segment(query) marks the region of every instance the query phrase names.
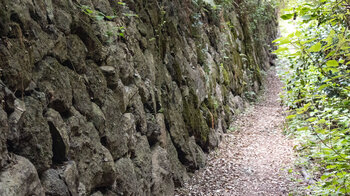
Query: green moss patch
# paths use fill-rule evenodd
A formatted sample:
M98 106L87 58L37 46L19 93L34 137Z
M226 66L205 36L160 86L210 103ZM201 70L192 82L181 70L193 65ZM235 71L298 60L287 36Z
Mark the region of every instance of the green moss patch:
M190 135L194 135L196 142L204 149L208 148L207 147L208 138L209 132L209 128L207 124L207 122L203 116L201 111L199 107L198 106L199 101L198 98L192 89L191 89L186 101L184 101L183 117Z

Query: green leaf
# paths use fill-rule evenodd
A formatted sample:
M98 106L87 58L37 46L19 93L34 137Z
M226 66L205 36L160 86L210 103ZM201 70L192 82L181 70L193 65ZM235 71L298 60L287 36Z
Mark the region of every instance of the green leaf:
M335 51L332 51L325 57L326 59L332 56L337 52Z
M325 168L329 169L333 169L337 167L337 165L329 165Z
M292 119L296 117L296 115L290 115L285 118L287 119Z
M329 84L324 84L320 86L319 89L320 91L329 86Z
M325 173L325 174L321 176L321 180L325 180L330 177L330 174L329 173Z
M129 13L125 13L122 15L129 17L138 17L138 15L137 14Z
M288 20L292 18L293 18L294 14L295 13L291 14L286 14L281 16L282 19L284 20Z
M105 18L104 15L99 14L95 16L95 19L98 21L100 21L104 19Z
M299 31L296 31L294 34L296 35L294 36L301 37L302 35L303 34Z
M326 62L326 65L329 67L338 67L339 65L339 63L335 60L330 60Z
M306 125L305 127L299 128L298 127L297 131L304 131L309 129Z
M307 119L307 121L312 122L316 121L318 119L316 117L312 117L312 118Z
M85 12L88 14L92 14L94 12L92 10L87 8L86 10L85 8Z
M325 124L326 122L326 120L324 118L320 120L319 119L318 124Z
M312 16L310 15L304 15L303 17L302 15L302 20L306 21L311 19Z
M317 43L311 47L310 48L308 51L311 52L319 52L321 50L322 44L319 42Z
M311 8L303 7L300 12L301 15L305 15L305 13L306 13L311 10L309 9Z
M278 42L283 39L285 38L283 37L276 39L271 42L274 43Z
M282 52L287 51L290 49L285 47L281 47L276 50L272 52L276 54L277 53L278 53Z
M108 19L111 20L117 17L115 16L104 16Z
M281 37L281 38L274 40L273 43L279 42L276 44L278 45L282 45L291 43L291 41L289 37Z

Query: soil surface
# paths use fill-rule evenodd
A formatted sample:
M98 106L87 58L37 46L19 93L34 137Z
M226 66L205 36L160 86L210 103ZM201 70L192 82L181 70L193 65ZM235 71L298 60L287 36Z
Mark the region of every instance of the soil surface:
M293 165L295 157L293 150L293 141L287 138L283 133L285 114L285 110L281 105L279 98L279 94L283 88L273 68L267 74L265 82L265 89L257 102L251 106L247 111L237 117L235 125L231 126L231 132L225 134L219 148L208 156L208 163L206 167L196 172L188 184L181 188L176 190L176 195L245 195L249 196L260 195L288 195L288 193L295 192L297 186L289 171L294 170Z

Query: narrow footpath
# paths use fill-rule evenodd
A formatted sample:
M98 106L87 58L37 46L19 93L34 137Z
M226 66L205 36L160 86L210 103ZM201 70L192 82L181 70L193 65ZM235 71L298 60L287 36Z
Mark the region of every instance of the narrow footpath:
M235 130L224 135L224 139L217 150L209 155L208 160L208 165L204 168L196 173L188 184L183 188L176 190L176 195L225 195L229 196L234 195L245 196L264 195L285 195L296 190L296 182L292 181L290 171L293 167L294 158L293 147L293 141L287 138L283 133L285 114L285 110L281 105L279 99L279 94L283 88L273 68L267 74L265 82L265 89L259 101L253 105L244 113L238 116L233 127Z

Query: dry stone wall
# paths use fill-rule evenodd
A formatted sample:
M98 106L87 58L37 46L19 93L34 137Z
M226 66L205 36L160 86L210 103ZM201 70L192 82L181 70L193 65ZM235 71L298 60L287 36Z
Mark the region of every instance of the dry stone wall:
M233 6L217 8L200 1L184 0L128 0L121 2L112 0L1 0L0 5L0 156L0 195L172 195L175 186L180 186L188 180L192 172L206 165L206 153L219 144L221 134L228 130L235 115L243 110L249 100L254 98L261 85L262 72L269 67L270 58L267 46L257 43L249 30L249 16L239 14L239 8ZM259 31L262 40L271 40L275 35L276 23L272 19L268 27Z

